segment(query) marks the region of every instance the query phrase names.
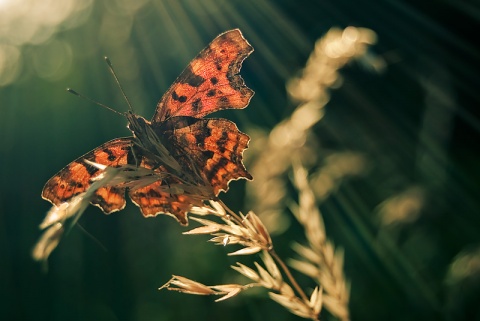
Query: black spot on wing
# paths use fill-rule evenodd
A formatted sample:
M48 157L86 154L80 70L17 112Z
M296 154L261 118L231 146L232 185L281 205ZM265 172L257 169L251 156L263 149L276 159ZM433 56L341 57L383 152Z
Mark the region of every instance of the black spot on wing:
M216 107L220 109L224 109L229 108L230 104L228 97L223 96L219 98L216 105L217 105Z
M192 105L192 109L195 113L196 112L200 111L203 107L203 106L202 102L200 98L197 98L197 99L193 101L191 105ZM207 95L208 97L208 94Z
M100 205L103 210L110 211L112 210L112 206L116 206L114 207L117 208L117 204L113 202L109 202L104 196L97 193L95 193L92 197L91 202L92 204L96 204ZM113 186L108 188L108 192L107 196L114 195L120 195L122 198L125 192L124 188L113 187Z
M105 147L102 151L108 155L107 158L109 161L113 162L116 158L112 151L110 149L106 148Z
M212 151L206 150L202 152L205 159L207 160L213 158L214 154L214 152Z
M229 160L223 157L219 159L219 160L206 174L207 179L210 181L215 177L220 169L225 167L228 164Z
M221 69L222 71L222 59L220 58L216 58L215 57L214 62L216 69L220 71Z
M156 198L160 198L161 196L161 194L152 188L145 193L146 192L135 192L135 196L141 198L150 198L148 197Z
M235 163L236 164L238 164L239 160L241 163L241 159L238 159L237 155L241 155L242 154L238 152L238 150L240 142L240 137L236 142L233 148L233 151L231 155L231 161Z
M185 70L182 75L180 80L178 80L182 83L185 83L193 87L198 87L204 83L205 79L202 77L193 73L193 72L190 65Z
M83 188L83 184L82 183L71 180L71 181L68 182L68 184L70 187Z
M178 95L174 90L172 93L172 99L178 101L182 103L186 101L187 99L187 97L183 95L182 96L178 96Z
M225 146L227 141L228 141L228 133L224 131L223 133L222 131L222 136L217 140L216 144L219 151L223 154L226 150Z

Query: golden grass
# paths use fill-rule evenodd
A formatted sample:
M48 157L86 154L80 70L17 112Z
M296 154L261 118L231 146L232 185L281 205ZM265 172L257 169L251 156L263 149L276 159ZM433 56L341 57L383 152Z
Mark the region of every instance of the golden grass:
M202 225L184 233L189 235L208 234L213 237L210 241L224 246L236 244L242 248L227 255L253 255L261 252L261 260L263 264L254 261L255 269L238 262L232 268L254 282L245 285L237 284L229 284L208 286L183 277L174 276L164 285L159 289L166 289L185 293L201 295L223 295L217 302L232 297L247 289L254 287L263 287L269 290L270 298L277 302L296 315L313 320L317 320L322 306L322 292L317 286L308 298L292 275L288 267L276 253L270 236L264 225L255 213L250 212L246 215L237 214L220 202L210 201L210 204L203 207L193 208L190 213L201 217L191 217L192 220L196 221ZM282 277L282 271L286 278Z
M345 176L357 175L365 169L366 161L360 153L348 152L333 153L324 159L326 153L322 153L317 137L311 132L313 126L323 119L324 109L329 100L329 89L340 86L341 80L339 70L353 60L364 56L369 46L376 42L376 36L373 31L363 28L348 27L343 30L335 28L328 31L322 38L318 39L304 69L287 83L287 91L291 99L298 104L292 115L278 124L268 133L260 131L255 131L252 136L251 150L248 156L254 160L248 167L255 179L247 185L247 193L251 207L264 219L267 226L273 234L281 233L286 227L285 219L282 214L286 205L284 201L288 199L286 177L292 167L292 160L297 161L307 167L314 167L321 163L327 165L314 174L314 190L321 199L326 198L338 185Z

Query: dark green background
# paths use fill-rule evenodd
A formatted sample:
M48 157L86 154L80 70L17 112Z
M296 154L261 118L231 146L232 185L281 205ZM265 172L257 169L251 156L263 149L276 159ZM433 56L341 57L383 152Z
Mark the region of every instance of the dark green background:
M220 115L235 121L244 132L257 125L268 130L290 114L295 105L288 100L284 84L304 66L316 40L333 27L358 26L375 30L379 41L370 52L386 60L388 66L384 73L373 73L355 62L342 70L343 86L332 91L325 118L314 129L323 148L334 150L351 150L365 154L372 169L364 175L347 181L322 205L328 237L345 249L345 272L352 285L350 309L353 320L480 320L480 261L467 267L471 275L451 283L447 272L457 256L465 251L480 253L479 172L479 58L478 37L480 10L478 1L325 0L243 1L149 1L133 11L128 1L94 1L82 15L61 22L47 40L18 45L22 67L15 81L0 88L0 281L0 319L11 320L299 320L257 290L219 304L211 297L198 297L157 290L174 273L208 284L246 282L227 267L239 259L226 257L225 249L203 242L208 238L180 235L184 229L168 216L144 219L130 201L124 211L107 217L91 206L79 222L92 237L74 227L50 258L48 274L30 256L31 249L40 235L38 227L50 205L39 196L44 184L53 174L74 159L111 138L128 135L125 119L63 91L69 86L123 112L127 107L101 57L109 56L137 113L149 119L159 98L185 66L215 35L238 26L255 49L242 68L243 77L256 94L247 110L225 112ZM388 229L380 225L376 213L378 204L414 185L426 190L426 202L417 221ZM274 238L281 256L291 256L290 241L303 241L301 228L292 224L291 230ZM250 210L249 203L243 204L245 181L232 183L230 192L221 197L236 210ZM13 44L13 38L3 37L0 44ZM312 287L308 280L300 277L303 286ZM322 320L333 319L328 313L322 313ZM423 126L434 123L431 132ZM58 4L52 1L52 13Z

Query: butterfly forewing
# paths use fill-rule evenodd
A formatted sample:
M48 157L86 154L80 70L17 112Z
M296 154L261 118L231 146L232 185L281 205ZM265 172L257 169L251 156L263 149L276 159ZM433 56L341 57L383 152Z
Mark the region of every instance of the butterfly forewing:
M253 47L249 44L238 29L234 29L218 36L204 49L190 63L163 96L159 102L155 114L152 119L152 123L160 122L173 116L191 116L199 118L216 111L231 108L240 109L246 107L254 93L251 89L244 85L244 81L238 73L245 58L253 51Z
M132 145L132 137L125 137L112 140L100 146L72 162L51 178L45 185L42 192L42 197L57 206L77 195L86 191L91 184L92 180L100 173L100 169L87 163L85 160L112 167L116 167L128 164L133 161L129 157ZM125 188L107 187L102 187L96 191L91 203L100 207L105 213L109 213L123 209L125 206Z

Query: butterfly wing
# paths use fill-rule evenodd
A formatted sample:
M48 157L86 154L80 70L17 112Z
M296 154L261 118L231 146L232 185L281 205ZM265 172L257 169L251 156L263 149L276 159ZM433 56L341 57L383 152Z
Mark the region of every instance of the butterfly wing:
M167 140L168 147L174 157L191 173L199 173L204 183L213 188L213 193L216 197L220 191L227 191L229 181L241 178L252 179L252 177L245 168L242 162L243 152L248 146L249 136L239 131L235 123L225 119L199 119L192 117L174 117L167 120L160 125L154 128L157 132L161 132Z
M146 217L151 217L160 214L166 214L174 217L183 225L188 225L187 213L193 205L202 206L203 204L200 199L196 198L184 193L176 194L176 189L172 188L164 181L158 181L154 183L144 187L133 190L129 192L130 197L133 203L137 205L142 213Z
M131 153L132 145L132 137L113 139L75 160L61 170L46 183L42 191L42 197L57 206L64 202L68 201L75 196L86 191L90 186L92 178L95 178L101 170L89 164L85 160L109 166L116 167L130 163L134 160ZM101 208L107 214L123 209L126 203L125 198L125 188L113 187L101 187L96 192L90 203Z
M233 29L218 36L194 58L159 101L155 114L152 119L152 123L158 123L174 116L193 116L199 118L216 111L230 108L241 109L247 106L254 92L244 84L243 80L238 73L245 58L253 51L253 47L249 44L238 29Z

